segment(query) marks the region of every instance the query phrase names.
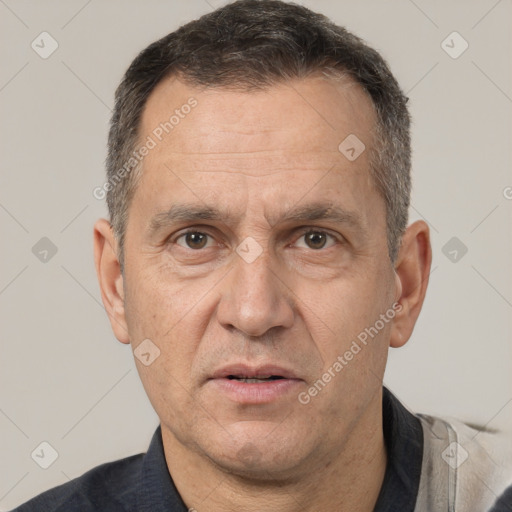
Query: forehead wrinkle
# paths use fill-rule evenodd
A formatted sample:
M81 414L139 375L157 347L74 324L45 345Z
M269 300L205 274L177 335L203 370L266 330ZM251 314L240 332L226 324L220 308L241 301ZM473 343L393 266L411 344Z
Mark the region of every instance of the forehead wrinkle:
M198 154L199 158L195 158L195 155L187 154L184 159L167 157L162 163L155 161L150 163L150 167L157 171L162 165L176 173L182 174L227 173L234 175L238 174L250 177L260 177L286 172L292 172L296 173L326 171L339 163L344 164L340 160L341 155L337 149L321 155L314 153L310 156L305 153L294 152L290 155L275 155L265 158L246 155L241 158L225 157Z

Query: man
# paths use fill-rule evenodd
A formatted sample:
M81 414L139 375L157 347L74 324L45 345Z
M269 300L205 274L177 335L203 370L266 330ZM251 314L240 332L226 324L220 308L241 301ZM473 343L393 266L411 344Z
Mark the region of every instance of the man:
M161 421L147 453L100 466L69 483L43 494L16 510L87 511L327 511L487 511L512 481L510 444L498 435L472 429L462 423L409 413L382 384L389 346L400 347L409 340L425 298L431 262L428 225L421 220L407 226L410 189L410 146L407 101L382 58L358 38L305 8L275 0L240 0L188 24L145 49L130 66L117 92L109 139L106 186L110 220L98 220L94 233L96 266L103 300L117 339L132 346L142 383Z

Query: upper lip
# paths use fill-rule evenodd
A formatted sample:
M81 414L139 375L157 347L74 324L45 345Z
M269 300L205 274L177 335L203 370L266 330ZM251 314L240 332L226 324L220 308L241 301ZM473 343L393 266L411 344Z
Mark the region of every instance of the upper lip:
M294 372L283 367L272 364L269 364L254 366L243 364L233 364L224 366L214 372L211 378L225 378L229 376L233 376L241 378L251 378L277 376L289 379L298 379Z

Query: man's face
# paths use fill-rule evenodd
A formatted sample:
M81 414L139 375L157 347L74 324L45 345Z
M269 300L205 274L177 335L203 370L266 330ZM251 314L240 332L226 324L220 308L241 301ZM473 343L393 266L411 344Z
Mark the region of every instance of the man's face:
M161 83L150 96L143 115L140 140L154 139L157 143L143 161L143 173L130 207L126 234L124 287L126 320L133 349L148 338L161 352L148 367L136 360L145 389L160 418L164 434L228 470L290 474L342 448L344 442L375 413L389 342L390 322L356 351L352 342L389 310L397 296L395 273L388 257L385 205L369 176L369 158L375 115L370 101L359 87L347 79L339 84L327 79L311 78L252 92L234 92L219 88L201 91L171 78ZM337 148L352 133L367 146L353 162ZM156 129L192 97L198 104L181 110L180 120L166 133ZM242 377L286 377L259 382L243 382ZM188 211L209 210L188 219ZM333 366L343 358L342 370ZM353 358L343 357L352 347Z

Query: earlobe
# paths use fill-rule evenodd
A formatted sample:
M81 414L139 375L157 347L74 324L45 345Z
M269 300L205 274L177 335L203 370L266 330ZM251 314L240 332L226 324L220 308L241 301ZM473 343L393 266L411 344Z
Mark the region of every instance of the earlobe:
M110 223L105 219L99 219L94 226L94 253L95 265L103 302L105 308L115 335L118 340L123 343L129 343L129 339L125 315L124 302L124 286L123 279L117 254L117 246Z
M428 225L423 221L416 221L408 227L403 237L395 268L395 273L397 296L396 302L401 306L396 308L396 313L391 330L390 347L401 347L407 342L412 333L423 304L428 284L431 265L432 255Z

